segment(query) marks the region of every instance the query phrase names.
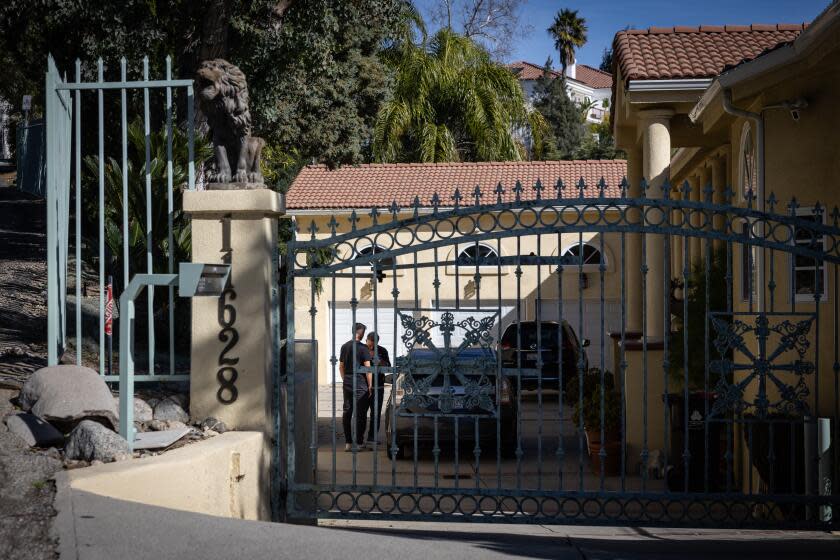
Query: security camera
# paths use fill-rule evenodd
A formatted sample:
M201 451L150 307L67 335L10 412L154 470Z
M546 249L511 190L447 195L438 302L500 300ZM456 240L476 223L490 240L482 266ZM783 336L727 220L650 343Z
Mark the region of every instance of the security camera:
M799 122L800 118L800 114L799 109L791 109L790 112L791 117L794 122Z

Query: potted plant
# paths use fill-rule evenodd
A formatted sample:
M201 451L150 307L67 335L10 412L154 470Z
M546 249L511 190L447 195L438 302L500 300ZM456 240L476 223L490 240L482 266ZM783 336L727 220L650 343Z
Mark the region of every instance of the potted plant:
M603 466L605 476L616 476L620 474L621 454L621 403L619 394L612 390L604 389L603 394L599 387L585 396L582 409L579 402L576 406L573 418L575 426L579 426L582 416L587 442L588 452L591 460L590 464L593 474L600 475L602 466L601 454L602 448L606 454ZM602 395L603 397L603 440L602 435Z

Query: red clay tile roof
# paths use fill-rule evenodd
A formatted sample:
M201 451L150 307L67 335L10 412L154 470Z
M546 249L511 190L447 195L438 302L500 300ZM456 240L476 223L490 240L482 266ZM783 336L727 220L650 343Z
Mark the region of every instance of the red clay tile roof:
M508 68L515 73L518 79L523 80L537 80L543 75L544 67L540 65L524 61L517 61L506 65ZM559 77L561 73L554 70L550 70L550 74L554 77Z
M491 203L496 200L495 187L501 182L505 191L502 200L513 201L515 197L512 189L518 179L523 185L522 200L533 200L536 196L533 188L538 178L544 186L543 198L554 197L554 186L560 177L567 186L564 196L573 197L580 193L574 187L582 176L587 186L586 195L597 196L597 183L603 177L607 185L605 196L620 196L620 183L626 173L626 160L577 160L570 161L452 163L426 164L370 164L355 166L346 166L331 170L322 165L304 166L285 196L288 210L387 207L394 201L402 208L410 207L417 195L422 206L431 206L431 197L438 192L443 207L453 206L452 195L458 187L463 197L461 204L473 204L475 199L471 196L477 184L483 193L482 203Z
M595 89L612 87L612 75L595 68L581 64L577 64L575 80L588 86ZM521 80L535 80L541 77L543 73L543 66L525 61L517 61L507 65L516 75ZM551 70L550 73L555 78L561 75L560 71Z
M613 79L611 74L589 66L581 64L576 64L576 80L585 84L593 89L610 88L612 87Z
M653 27L646 30L626 30L616 34L613 45L616 63L625 80L682 79L716 77L727 67L752 58L782 42L792 41L806 28L807 24L786 24L764 25L753 24L749 26L691 26L660 28Z

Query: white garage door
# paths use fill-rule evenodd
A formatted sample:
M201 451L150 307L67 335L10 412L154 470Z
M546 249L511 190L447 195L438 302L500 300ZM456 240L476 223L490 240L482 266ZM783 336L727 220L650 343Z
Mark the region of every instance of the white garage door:
M376 320L376 325L374 325L374 311L372 307L363 307L359 306L356 310L356 322L361 322L367 326L367 332L373 331L375 327L380 337L380 345L386 348L393 362L394 356L394 310L390 307L377 307ZM341 346L353 337L353 319L352 310L348 307L336 307L335 312L335 329L333 333L332 322L332 309L328 318L330 335L330 346L336 358L339 359ZM405 330L398 323L397 328L397 344L401 345L400 338ZM332 366L330 362L331 356L327 355L324 367L332 375ZM334 382L341 382L340 375L336 363Z
M570 325L581 339L586 338L590 339L590 346L586 349L590 367L599 368L601 364L601 341L604 340L604 365L607 370L615 372L614 365L612 340L607 337L606 333L619 331L621 327L621 309L619 301L607 300L604 304L604 331L601 330L601 306L599 301L583 301L583 323L580 322L579 300L563 300L563 317ZM556 321L558 317L558 300L543 300L541 307L542 319Z

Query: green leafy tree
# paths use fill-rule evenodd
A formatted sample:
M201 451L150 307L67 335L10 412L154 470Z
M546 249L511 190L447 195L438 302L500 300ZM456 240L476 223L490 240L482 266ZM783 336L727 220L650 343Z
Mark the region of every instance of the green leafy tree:
M613 51L611 47L604 49L601 61L599 65L599 69L604 72L612 73L613 55Z
M514 75L505 67L492 61L487 51L471 40L444 28L437 32L427 45L405 46L393 60L396 75L392 97L383 104L376 121L374 141L374 155L379 162L418 161L422 162L519 160L525 157L524 147L513 134L514 128L529 126L539 145L545 126L540 115L527 107L522 89Z
M551 72L552 58L548 57L543 74L537 81L534 92L534 107L542 116L548 127L544 143L545 147L539 159L571 159L579 147L584 133L584 128L581 121L580 110L568 97L564 75L557 77Z
M248 77L255 133L283 152L296 151L304 161L316 160L332 164L364 162L371 160L372 130L380 106L389 94L391 73L380 55L397 37L405 11L413 9L408 0L172 0L126 0L119 2L100 2L7 0L0 4L0 62L6 70L0 85L0 95L16 105L24 94L34 94L35 114L43 109L43 84L47 55L52 52L59 68L71 76L76 57L83 62L83 79L96 80L95 59L104 58L106 80L119 79L119 58L126 57L130 79L140 78L143 55L148 55L152 77L164 76L166 54L173 55L173 77L191 77L202 59L222 57L241 67ZM83 149L95 148L96 95L83 95ZM119 103L106 102L106 122L119 122ZM129 115L142 114L142 96L129 96ZM109 125L107 146L119 146L119 129ZM162 110L153 110L153 128L163 123ZM176 96L180 116L186 116L184 96Z
M564 8L555 15L553 23L547 30L553 39L555 47L559 54L563 75L568 65L574 62L575 58L575 49L583 46L586 42L588 29L584 18L578 16L578 11Z
M609 117L608 114L602 122L589 124L581 142L574 155L576 159L620 159L625 157L624 152L616 148Z

